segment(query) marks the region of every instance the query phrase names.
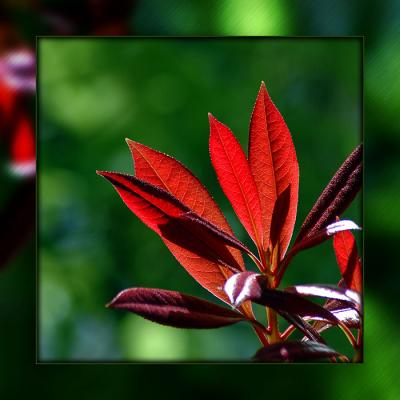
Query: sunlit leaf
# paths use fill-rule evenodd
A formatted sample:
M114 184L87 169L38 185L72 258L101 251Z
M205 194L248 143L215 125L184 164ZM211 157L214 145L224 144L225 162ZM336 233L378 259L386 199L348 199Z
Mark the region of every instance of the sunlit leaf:
M245 155L239 143L229 128L209 114L210 128L210 153L212 164L216 172L220 185L230 202L237 216L257 246L261 248L262 242L262 217L260 201L256 185L247 160Z
M256 101L251 118L249 140L249 162L259 193L262 210L262 218L264 234L264 249L268 249L272 216L276 199L290 186L290 192L286 212L281 225L279 233L280 252L282 258L289 244L293 231L296 218L298 197L299 169L295 150L289 130L282 116L270 98L264 83L262 83Z

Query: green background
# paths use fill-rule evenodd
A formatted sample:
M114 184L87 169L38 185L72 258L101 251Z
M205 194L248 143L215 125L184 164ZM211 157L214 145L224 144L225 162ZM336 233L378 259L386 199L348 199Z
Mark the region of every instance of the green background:
M300 166L300 186L297 231L313 203L342 162L361 140L362 68L362 41L358 39L280 39L268 38L160 39L40 38L39 43L39 237L38 241L39 309L39 360L44 361L240 361L248 361L260 345L250 327L244 324L216 330L181 330L157 325L130 314L104 308L104 304L121 290L132 286L157 287L188 293L212 300L212 296L197 284L176 261L157 236L141 223L123 204L111 185L95 174L95 169L132 172L132 160L123 138L128 137L175 157L191 169L207 187L227 217L240 240L252 245L219 187L209 160L207 111L231 127L246 150L250 115L261 80L265 81L270 94L282 113L292 133ZM290 267L283 285L305 283L336 283L341 279L330 242L299 255ZM339 331L325 334L331 345L351 355L351 349ZM355 203L343 216L361 224L360 194Z
M256 397L262 395L279 398L300 395L306 387L308 396L329 399L398 399L400 395L397 376L398 351L398 286L399 274L396 261L400 224L398 179L400 142L398 132L398 124L400 45L398 26L400 11L397 0L339 1L335 2L305 1L209 1L190 3L179 0L156 0L152 2L137 1L137 7L130 17L134 34L142 35L365 35L365 162L364 210L365 260L366 357L363 365L312 366L296 365L285 366L175 365L162 366L142 365L119 366L109 365L35 365L36 353L36 307L35 298L37 277L35 270L35 244L34 239L2 273L0 281L2 324L0 346L2 357L0 381L4 393L15 395L36 392L45 398L69 399L83 394L99 398L146 395L151 397L171 393L181 397L190 396L195 392L201 396L213 396L217 390L229 396ZM16 16L16 21L28 41L35 44L35 34L46 34L36 16L29 15ZM2 198L8 194L4 189Z

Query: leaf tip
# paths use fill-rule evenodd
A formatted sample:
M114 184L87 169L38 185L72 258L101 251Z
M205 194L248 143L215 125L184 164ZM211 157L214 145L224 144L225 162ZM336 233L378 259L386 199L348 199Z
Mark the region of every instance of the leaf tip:
M105 304L105 307L108 308L113 308L115 302L115 298L113 299L109 302Z

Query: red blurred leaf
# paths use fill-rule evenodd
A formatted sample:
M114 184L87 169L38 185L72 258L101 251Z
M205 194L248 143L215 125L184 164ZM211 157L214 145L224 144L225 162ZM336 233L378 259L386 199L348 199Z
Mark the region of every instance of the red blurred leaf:
M206 189L201 183L183 164L171 157L132 140L128 139L127 140L134 162L135 174L138 178L150 183L165 190L170 193L201 217L215 225L223 231L233 236L233 232L221 211ZM227 250L231 252L236 261L240 265L240 269L244 270L244 264L241 253L233 248Z
M191 211L177 199L165 190L126 174L100 171L97 172L111 182L128 208L138 216L146 225L159 234L166 245L176 258L192 276L204 287L223 301L229 302L222 288L225 280L233 273L226 268L227 263L235 270L240 268L231 254L227 250L223 241L216 241L215 232L213 235L214 241L207 240L208 236L201 235L201 229L189 229L190 225L183 223L181 217Z
M299 243L303 239L311 236L322 230L324 226L334 221L336 216L340 216L343 212L350 204L361 187L362 181L362 144L360 144L350 155L344 162L335 174L318 199L311 210L303 223L296 239L295 244Z
M352 233L348 231L344 231L335 234L333 240L333 244L338 265L343 278L348 288L350 288L360 293L362 292L362 269L361 260L358 254L356 241Z
M229 128L209 114L210 128L210 154L212 163L215 170L222 189L229 200L237 216L259 249L262 247L262 217L260 201L256 185L253 177L246 157L239 143Z
M195 328L200 329L221 327L233 324L245 319L243 315L233 310L225 308L208 301L178 292L160 289L140 288L131 288L121 292L106 306L112 308L123 309L139 315L147 319L160 324L181 328Z
M35 175L36 169L35 133L31 119L24 113L19 113L21 114L15 122L14 130L10 140L10 153L11 157L10 168L13 173L19 176L30 176Z
M270 229L274 205L279 195L290 186L290 197L287 211L279 233L280 253L282 258L289 244L293 231L296 218L298 198L299 170L295 150L289 130L282 116L268 95L264 82L262 82L251 117L249 141L249 162L258 190L261 202L264 237L264 251L269 247Z
M338 356L339 353L325 345L325 344L313 342L288 341L283 343L278 343L264 347L258 350L254 357L254 360L260 362L285 362L302 361L322 359Z
M328 311L319 305L312 302L296 294L274 289L268 288L267 278L263 275L247 271L235 274L228 279L224 286L224 289L233 305L238 306L246 300L250 300L258 304L266 306L275 310L279 313L286 313L314 319L324 319L336 325L337 319Z

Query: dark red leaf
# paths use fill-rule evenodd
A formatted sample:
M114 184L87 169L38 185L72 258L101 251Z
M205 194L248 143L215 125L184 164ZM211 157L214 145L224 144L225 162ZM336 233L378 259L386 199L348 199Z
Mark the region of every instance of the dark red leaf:
M320 231L325 226L334 221L336 216L340 216L343 212L350 204L353 199L360 189L362 184L362 144L360 144L350 155L344 162L329 183L320 196L303 223L295 242L295 245L305 238L313 235Z
M178 292L160 289L140 288L132 288L120 292L107 306L112 308L123 309L139 315L147 319L160 324L181 328L193 328L200 329L221 327L233 324L245 319L243 315L235 311L220 306L208 301Z
M280 234L285 224L286 218L289 210L290 202L290 186L289 186L281 193L280 193L275 203L274 209L272 217L270 233L270 241L272 249L279 243ZM279 253L281 250L280 245L279 247Z
M317 330L315 329L308 323L298 315L280 311L280 315L302 332L310 340L315 341L321 343L325 343L325 340L321 336ZM327 323L326 321L316 321L321 322Z
M352 233L348 231L344 231L335 234L333 240L333 244L338 265L342 276L348 288L350 288L360 293L362 292L362 269L361 260L358 254L356 242Z
M203 239L196 236L195 232L187 230L182 223L178 228L175 222L186 213L192 212L171 194L162 189L129 175L117 173L98 171L98 173L106 178L112 183L126 205L148 226L160 235L166 245L176 258L193 277L205 288L225 302L229 302L222 288L226 280L232 273L226 267L225 263L219 263L220 259L226 254L226 249L222 251L220 242L217 249L211 248ZM169 227L167 237L165 237L165 228ZM236 264L232 268L236 269L240 266ZM217 253L219 258L214 258ZM230 262L232 258L224 262Z
M286 188L290 186L290 196L287 214L284 219L279 233L280 253L282 258L289 244L293 231L296 218L298 198L299 169L295 150L289 130L282 116L268 95L264 82L262 82L251 117L249 141L249 159L250 167L256 183L261 201L264 236L264 251L269 247L270 229L274 205L278 197Z
M230 277L225 284L224 289L233 305L238 306L243 302L247 300L269 307L275 310L279 313L286 313L300 316L301 317L308 317L315 320L320 319L326 320L334 324L338 322L336 318L328 311L319 305L312 302L296 294L274 289L267 288L267 278L263 275L247 271L236 274Z
M325 308L331 312L335 315L337 319L344 323L347 327L359 329L361 326L361 317L360 312L350 307L346 303L339 301L329 301L325 307Z
M248 254L252 254L250 250L241 242L233 236L221 230L220 228L196 214L192 212L188 212L181 216L180 220L192 231L198 232L200 236L205 236L208 240L212 241L212 237L213 238L217 239L220 243L224 243L229 246L244 252Z
M360 312L353 307L349 307L349 303L336 300L330 300L323 306L328 310L340 321L349 328L360 329L361 327L361 316ZM325 321L316 321L313 327L316 331L320 333L325 330L333 326Z
M239 272L240 268L235 259L229 251L229 247L226 246L227 238L218 236L215 232L211 230L199 220L193 219L188 219L183 216L170 219L166 224L160 225L161 236L171 242L207 261L216 262L235 272Z
M344 301L353 308L359 309L361 305L361 301L360 297L357 292L349 289L325 285L317 285L297 285L286 288L285 291L297 294L301 296L311 296Z
M319 360L328 358L338 356L338 352L321 343L312 342L290 341L282 343L278 343L264 347L258 350L254 357L254 360L260 362L289 362L298 361Z
M209 114L210 128L210 154L212 163L215 170L222 189L229 200L237 216L253 240L260 249L262 245L262 217L260 201L256 185L247 160L245 155L239 143L229 128Z
M357 230L362 229L352 221L348 220L342 220L333 223L316 232L314 232L309 236L303 239L299 242L294 245L291 250L287 253L285 257L280 264L276 281L278 286L282 278L284 273L292 258L299 252L306 249L316 246L321 243L328 239L333 235L343 231L350 230Z
M229 235L233 236L233 232L221 211L206 189L196 177L182 164L172 157L157 151L137 142L126 139L133 157L135 173L136 177L152 184L170 193L198 215L216 226ZM241 253L232 247L229 251L244 271L244 264Z

